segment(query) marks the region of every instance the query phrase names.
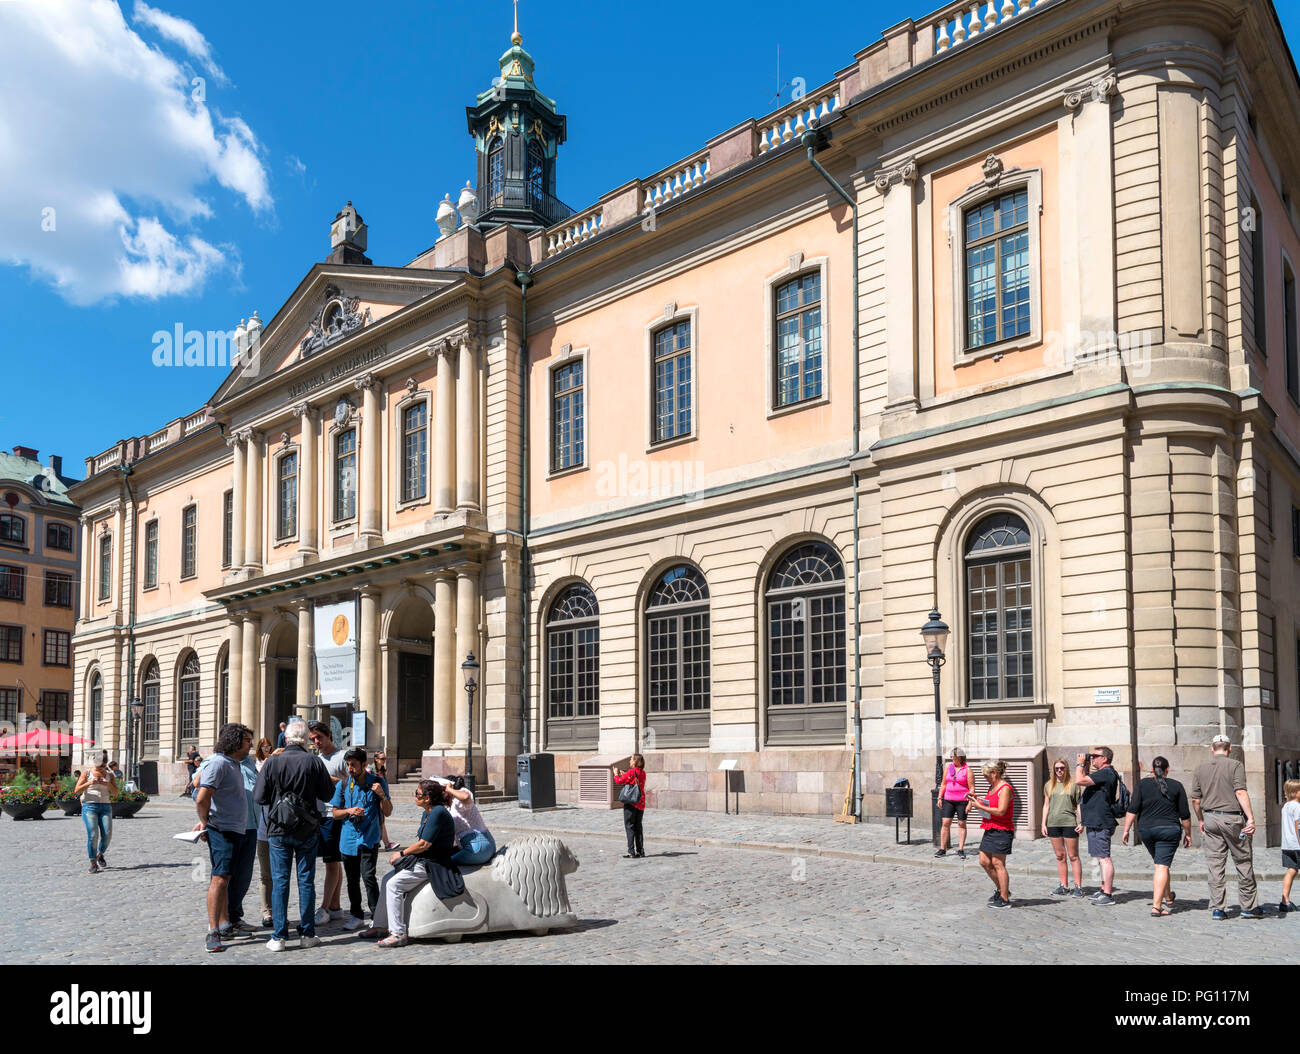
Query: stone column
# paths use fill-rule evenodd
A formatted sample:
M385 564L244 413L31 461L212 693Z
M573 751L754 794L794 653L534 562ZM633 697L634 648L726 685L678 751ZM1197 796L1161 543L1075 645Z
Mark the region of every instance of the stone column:
M301 716L309 714L313 699L313 643L312 602L304 599L298 601L295 607L298 623L295 711Z
M876 173L874 180L877 189L885 196L884 211L885 249L889 262L885 278L887 357L887 410L915 410L917 406L917 334L915 277L917 256L914 191L918 171L914 159L906 159L892 167Z
M243 630L242 615L232 615L230 619L228 661L228 698L227 721L242 721L242 708Z
M480 648L478 642L479 606L478 602L479 586L479 571L476 565L457 569L457 613L455 670L454 677L456 695L455 720L455 743L464 742L461 738L467 734L468 698L463 688L459 674L460 665L472 650L481 664ZM477 727L476 721L477 740L482 742L482 729Z
M434 740L437 745L449 745L456 743L455 717L458 661L455 655L456 645L456 603L455 582L450 572L440 572L435 579L435 610L433 675L434 683Z
M247 431L247 461L246 468L247 484L245 508L245 566L260 570L262 563L263 520L262 513L264 484L262 444L264 437L260 432Z
M245 615L242 639L243 657L241 675L241 691L240 722L254 730L255 735L260 735L259 729L260 705L259 664L260 618L255 615Z
M360 588L360 621L358 667L358 687L359 707L366 713L369 726L379 732L382 728L382 716L380 712L379 672L379 611L380 589L373 587Z
M314 556L318 554L318 518L320 513L317 487L318 469L317 465L318 437L318 417L316 408L307 402L293 408L301 421L299 481L299 540L298 551L300 556Z
M231 570L243 567L245 554L244 540L245 536L246 496L247 481L246 472L245 440L243 432L235 432L227 440L227 445L231 447L233 454L232 507L231 544Z
M1062 287L1066 320L1077 316L1085 347L1095 348L1094 354L1105 354L1115 347L1116 312L1113 261L1115 257L1114 226L1114 191L1109 179L1096 179L1096 172L1111 172L1113 132L1110 97L1115 93L1116 77L1110 72L1065 95L1065 106L1074 115L1066 124L1071 135L1062 138L1062 161L1062 193L1072 206L1061 213L1063 242L1073 250L1063 256Z
M469 338L460 343L457 390L456 394L457 412L456 442L458 507L477 511L480 507L479 486L479 434L478 421L479 399L479 378L478 355L475 343Z
M79 592L80 619L88 619L93 615L94 587L97 565L93 551L93 535L90 523L83 515L80 519L81 534L80 545L80 565L82 569L82 579Z
M377 543L382 540L380 510L382 462L382 447L380 419L379 381L371 374L367 374L353 382L356 389L362 392L361 440L358 460L360 537Z
M450 342L444 342L437 350L436 409L435 472L435 513L450 513L455 508L456 500L454 473L456 467L455 390L455 348Z

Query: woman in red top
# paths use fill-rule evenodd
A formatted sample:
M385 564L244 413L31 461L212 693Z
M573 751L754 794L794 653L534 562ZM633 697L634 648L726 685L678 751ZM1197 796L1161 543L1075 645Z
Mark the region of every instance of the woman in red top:
M631 766L626 772L615 768L614 777L616 784L634 785L640 790L636 803L624 803L623 809L628 848L625 858L644 858L642 821L645 808L645 785L646 779L644 756L634 753L631 757Z
M987 815L981 825L984 832L979 848L979 863L995 884L995 892L988 902L989 906L997 908L1010 908L1009 878L1006 866L1006 857L1011 851L1014 838L1014 789L1004 778L1006 764L1001 760L984 764L982 771L990 787L987 796L979 799L972 790L968 799L972 805Z

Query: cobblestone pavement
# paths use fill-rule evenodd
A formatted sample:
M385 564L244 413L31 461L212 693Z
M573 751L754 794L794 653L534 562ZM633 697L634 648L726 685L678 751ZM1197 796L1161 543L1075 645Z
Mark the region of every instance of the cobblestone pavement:
M1047 895L1056 879L1027 873L1021 863L1042 850L1017 851L1010 858L1015 909L997 912L984 906L992 887L975 862L933 861L929 846L892 847L893 827L833 825L813 818L740 817L652 811L646 821L648 859L624 861L619 813L564 809L533 814L509 802L482 810L503 843L521 829L562 831L582 864L567 882L580 927L567 934L474 937L456 945L421 942L390 953L342 932L337 923L321 930L322 948L273 956L264 949L265 931L235 943L221 956L202 953L207 852L169 837L193 824L192 806L152 801L137 818L116 821L106 874L88 875L82 821L55 813L40 822L0 820L0 959L13 963L305 963L358 962L542 963L707 962L746 963L858 962L863 963L1007 962L1292 963L1299 920L1274 916L1278 883L1265 880L1261 886L1270 919L1214 923L1207 914L1205 878L1178 883L1178 912L1162 920L1150 919L1147 879L1119 882L1118 906L1104 909ZM388 828L398 841L413 838L417 809L400 805ZM761 835L764 841L799 846L798 850L736 848ZM881 849L876 861L862 851ZM256 876L251 903L257 912Z

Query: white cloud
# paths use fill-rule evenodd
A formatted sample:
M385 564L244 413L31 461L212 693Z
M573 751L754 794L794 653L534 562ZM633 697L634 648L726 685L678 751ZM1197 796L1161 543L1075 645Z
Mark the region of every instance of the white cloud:
M206 196L219 184L259 214L268 214L273 204L259 139L241 118L224 116L192 93L190 71L182 62L142 40L127 24L114 0L22 0L0 4L0 197L9 219L0 229L0 260L28 267L73 303L85 304L120 295L151 298L198 290L212 273L239 267L236 250L203 237L195 225L215 219L216 205ZM161 26L170 16L145 6L151 26L198 59L207 42L190 24L178 19ZM194 31L186 44L173 22Z
M151 7L142 0L136 0L132 16L135 22L153 28L159 35L181 47L205 69L209 74L222 83L229 83L229 79L212 57L210 45L204 36L191 22Z

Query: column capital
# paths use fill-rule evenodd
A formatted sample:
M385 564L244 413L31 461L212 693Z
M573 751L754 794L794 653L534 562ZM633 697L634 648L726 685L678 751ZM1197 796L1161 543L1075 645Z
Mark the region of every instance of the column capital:
M1113 70L1091 79L1088 83L1065 92L1063 98L1065 107L1072 112L1078 111L1086 101L1107 102L1117 89L1117 77Z
M354 380L354 389L360 391L376 389L378 380L373 372L369 372Z
M314 422L319 419L319 409L310 403L305 401L295 404L292 408L292 412L295 417L304 418Z
M297 598L293 603L294 610L299 614L309 613L313 605L313 601L309 598Z
M378 600L382 595L382 588L372 584L365 585L354 587L354 590L359 596Z
M919 175L915 158L909 157L892 166L878 170L873 177L875 185L880 192L887 194L893 185L901 183L909 186L915 183Z

